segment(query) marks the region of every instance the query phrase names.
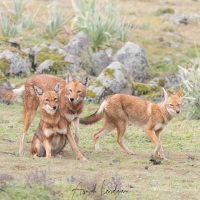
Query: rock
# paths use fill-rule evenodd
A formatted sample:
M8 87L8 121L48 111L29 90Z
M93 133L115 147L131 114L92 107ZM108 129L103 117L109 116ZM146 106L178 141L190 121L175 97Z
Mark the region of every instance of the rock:
M48 71L50 73L55 74L58 72L65 70L65 64L67 63L65 60L66 52L60 48L54 45L42 43L42 44L36 46L32 49L30 53L30 57L32 57L32 65L38 73L44 73Z
M149 65L145 51L139 46L131 42L127 42L122 48L118 50L118 52L114 55L113 59L114 61L118 61L123 64L124 64L124 66L128 71L130 75L133 79L134 81L138 81L142 82L145 80L150 78L151 70L150 65Z
M81 56L80 55L82 50L85 49L89 48L90 44L89 45L89 40L87 36L84 32L80 32L76 35L74 36L64 48L66 50L72 53L73 54Z
M82 62L81 60L78 56L68 53L67 53L64 58L65 63L66 61L65 65L65 69L68 70L72 71L70 72L76 73L76 74L80 72L82 66Z
M113 50L111 48L107 48L109 49L101 50L99 51L94 53L92 56L93 67L92 68L92 75L96 76L100 74L102 70L106 68L107 66L111 64L113 60L112 58L113 54Z
M117 93L123 93L132 94L133 92L132 81L131 83L130 77L127 71L120 62L112 62L108 67L104 69L94 82L88 87L88 95L87 100L90 101L97 102L108 95L114 94Z
M40 66L36 68L37 73L45 73L49 72L54 63L52 60L48 59L49 60L46 60L39 65Z
M24 53L19 50L12 47L13 48L2 50L0 50L0 68L5 74L6 75L12 74L17 75L19 74L28 75L30 74L31 64L31 63L27 54Z

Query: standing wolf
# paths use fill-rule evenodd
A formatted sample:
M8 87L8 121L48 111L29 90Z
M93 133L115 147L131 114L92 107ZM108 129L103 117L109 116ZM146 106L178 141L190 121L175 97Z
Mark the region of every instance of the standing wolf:
M14 101L18 98L20 94L24 93L23 96L24 118L20 141L19 153L22 155L24 152L24 142L27 131L34 117L38 107L39 103L39 99L35 92L34 86L38 87L44 92L50 90L54 90L55 85L60 82L60 99L61 103L62 113L66 118L68 122L74 122L75 128L75 140L78 144L79 138L79 116L83 109L83 101L86 95L88 79L86 76L82 81L74 79L74 77L70 74L72 73L68 73L66 80L52 75L46 74L42 74L36 75L28 79L24 84L19 87L15 89L8 89L4 88L0 90L0 94L4 100L10 102Z
M158 156L163 159L166 159L163 150L160 139L160 134L163 129L167 124L175 115L180 113L182 102L181 98L183 91L181 90L174 95L168 92L163 89L165 96L165 100L157 104L151 102L138 97L122 94L117 94L110 96L106 99L103 102L99 108L95 113L90 116L80 119L80 123L86 124L90 124L94 123L98 121L103 117L105 121L103 128L94 134L95 150L99 150L99 141L102 136L110 132L115 128L117 129L117 141L120 146L129 154L134 154L124 143L123 138L128 122L129 121L134 123L144 128L145 132L151 140L156 146L153 152L153 156L154 158Z

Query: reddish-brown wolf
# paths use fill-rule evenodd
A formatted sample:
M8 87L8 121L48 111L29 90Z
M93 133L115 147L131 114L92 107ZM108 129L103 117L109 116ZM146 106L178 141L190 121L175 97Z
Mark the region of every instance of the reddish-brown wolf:
M78 148L71 133L70 128L71 122L67 122L66 118L61 116L59 110L60 102L59 93L60 87L60 83L57 83L53 91L47 91L43 92L39 87L35 86L34 87L36 95L39 97L39 101L41 110L41 118L36 132L33 138L31 146L31 152L34 157L39 157L43 156L50 157L57 154L62 150L66 143L66 138L67 138L74 152L77 159L85 160L85 157L81 153Z
M20 142L19 153L22 154L24 153L24 142L27 131L34 117L39 104L39 99L35 92L34 86L38 86L43 92L54 89L55 86L59 81L60 85L60 104L62 115L65 116L68 122L74 122L75 130L75 140L78 145L79 138L79 116L82 112L83 108L83 101L86 95L87 89L88 78L86 77L82 80L76 80L69 72L66 79L66 80L52 75L46 74L35 75L27 80L24 84L19 87L15 89L8 89L4 88L0 90L0 94L4 100L10 102L14 101L18 98L20 94L24 93L23 97L24 115L23 127L22 129Z
M95 150L99 150L99 141L101 137L111 131L115 128L117 129L117 141L120 146L130 155L134 154L124 143L123 138L127 125L129 121L134 123L144 128L145 131L148 136L155 145L156 146L152 154L153 158L159 157L166 160L163 150L160 139L160 134L163 129L167 124L175 115L180 113L182 102L181 98L183 91L181 90L174 95L168 92L163 88L165 96L165 100L157 104L151 102L138 97L122 94L117 94L110 96L104 100L99 108L95 113L90 116L80 119L80 123L86 124L90 124L94 123L98 121L103 117L105 121L103 128L94 134Z

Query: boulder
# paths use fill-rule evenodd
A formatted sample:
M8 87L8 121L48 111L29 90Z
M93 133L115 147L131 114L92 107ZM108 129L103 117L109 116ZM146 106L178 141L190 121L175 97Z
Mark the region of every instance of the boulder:
M76 34L68 43L64 48L66 50L75 55L76 55L80 56L82 51L82 50L86 49L90 47L89 40L87 36L84 32L80 32Z
M91 85L88 88L88 96L86 100L95 102L99 102L102 98L104 98L109 95L117 93L121 93L132 94L133 92L132 82L131 82L129 74L122 64L118 62L113 62L106 68L102 71L95 81L93 81Z
M49 60L46 60L39 65L36 69L37 73L46 73L50 71L52 66L53 66L54 62L52 60L48 59Z
M68 53L67 52L64 58L65 64L65 69L68 70L69 70L74 73L79 73L81 69L82 65L82 61L81 60L78 56Z
M149 65L145 51L139 46L131 42L127 42L122 48L117 51L113 58L114 61L118 61L123 64L124 64L124 66L128 71L130 75L133 79L134 81L138 81L142 82L150 78L151 70L150 65Z
M43 43L41 44L36 46L31 49L30 53L30 57L32 57L32 64L33 68L38 72L36 73L44 73L48 72L54 74L55 74L58 72L65 70L65 66L66 62L65 60L66 52L62 49L52 44L47 44Z
M13 48L2 50L0 50L0 68L5 75L13 74L16 75L21 74L25 75L29 75L30 73L31 67L31 63L27 54L24 53L19 50L12 47Z
M101 50L92 54L92 61L93 65L92 70L92 75L97 76L101 73L101 71L111 64L113 60L112 58L113 54L113 50L111 48L107 48L109 49Z

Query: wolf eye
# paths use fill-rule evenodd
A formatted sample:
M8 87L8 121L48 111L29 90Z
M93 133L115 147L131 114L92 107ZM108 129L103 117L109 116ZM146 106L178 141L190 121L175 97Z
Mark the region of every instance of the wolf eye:
M78 92L77 90L77 93L81 93L80 89Z
M171 107L173 107L173 104L170 104Z
M44 101L49 101L49 99L47 99Z
M70 92L72 92L72 89L69 89Z
M54 101L57 101L57 98L54 98Z

